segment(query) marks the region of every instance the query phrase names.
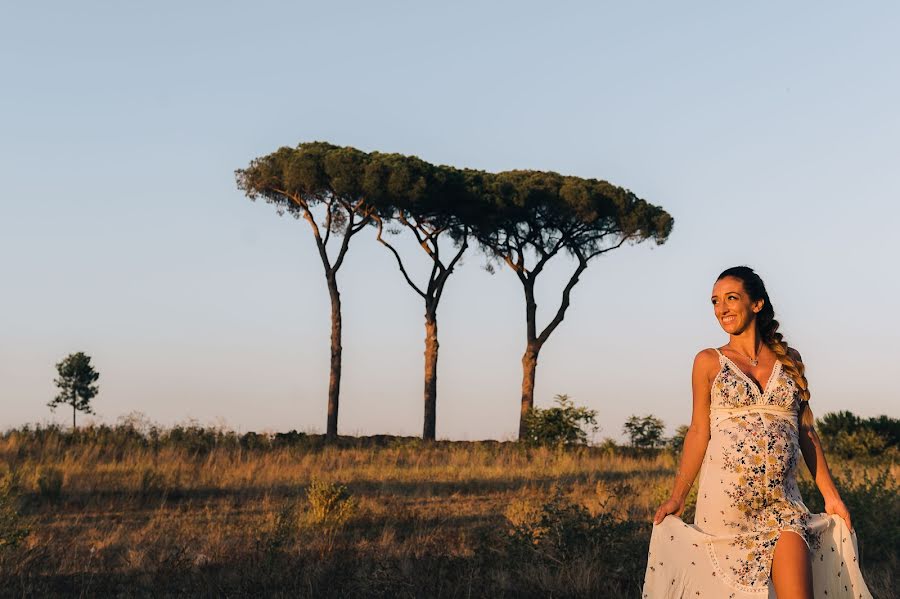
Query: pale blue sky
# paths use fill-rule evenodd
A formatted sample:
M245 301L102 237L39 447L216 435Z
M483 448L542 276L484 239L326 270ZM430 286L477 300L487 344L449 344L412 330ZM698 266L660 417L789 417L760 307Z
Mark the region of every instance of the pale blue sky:
M628 414L657 413L671 428L690 419L690 367L696 351L728 341L713 318L708 298L715 276L728 265L751 264L765 279L785 336L805 356L816 413L848 408L862 415L898 414L894 372L900 360L895 234L900 210L900 8L894 3L720 3L152 2L8 3L0 20L0 178L0 428L71 417L63 408L50 413L55 363L70 351L86 351L102 373L95 408L106 423L136 409L164 425L192 418L241 430L324 430L328 368L328 296L308 226L246 199L234 186L233 170L280 146L315 140L417 155L432 162L491 170L534 168L609 180L668 210L677 220L668 244L623 248L594 262L575 289L571 311L540 355L536 404L548 407L557 392L598 410L604 435L617 437ZM344 373L339 428L340 434L421 434L423 306L370 231L355 238L340 277L344 306ZM452 439L509 438L516 432L524 334L524 306L519 283L507 269L490 276L474 251L450 280L439 311L441 344L437 436ZM544 323L570 265L561 262L539 282Z

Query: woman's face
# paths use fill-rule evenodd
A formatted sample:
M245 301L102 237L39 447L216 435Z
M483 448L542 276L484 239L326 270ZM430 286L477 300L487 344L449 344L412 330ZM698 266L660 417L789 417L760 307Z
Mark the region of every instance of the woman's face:
M737 335L743 332L746 328L754 323L756 315L763 307L764 300L752 301L749 295L744 288L743 282L737 278L728 276L717 281L713 288L711 299L715 315L723 329L731 335Z

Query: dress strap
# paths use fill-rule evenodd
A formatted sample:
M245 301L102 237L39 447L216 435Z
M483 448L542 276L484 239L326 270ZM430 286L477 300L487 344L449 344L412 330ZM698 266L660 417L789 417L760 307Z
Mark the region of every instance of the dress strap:
M722 364L725 358L723 353L717 348L713 348L718 355L720 364Z

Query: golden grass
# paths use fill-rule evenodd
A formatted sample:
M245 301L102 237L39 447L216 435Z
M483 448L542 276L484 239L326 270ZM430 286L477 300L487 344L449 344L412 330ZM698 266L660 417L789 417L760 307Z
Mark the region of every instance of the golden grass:
M197 595L372 596L529 596L521 584L524 575L544 589L556 589L555 596L637 597L643 564L631 564L632 571L606 589L596 562L565 569L547 568L522 574L497 545L516 518L526 518L547 500L551 486L558 483L570 501L584 505L592 514L612 513L619 518L646 523L671 484L676 459L668 453L638 458L589 447L561 451L545 448L523 449L511 443L413 443L384 447L302 449L298 447L249 451L234 447L216 448L201 456L173 447L126 447L121 450L93 443L72 444L51 435L38 450L25 434L0 437L0 461L19 475L23 514L32 531L21 546L0 553L0 594L85 595L111 594L161 596ZM331 540L304 516L307 488L313 479L344 484L357 502L347 522ZM63 473L62 493L58 499L42 496L38 483L41 472L49 468ZM866 571L883 597L893 585L896 561ZM835 472L849 480L877 467L836 461ZM647 539L638 536L634 553L639 554ZM900 473L896 464L889 465L894 478Z

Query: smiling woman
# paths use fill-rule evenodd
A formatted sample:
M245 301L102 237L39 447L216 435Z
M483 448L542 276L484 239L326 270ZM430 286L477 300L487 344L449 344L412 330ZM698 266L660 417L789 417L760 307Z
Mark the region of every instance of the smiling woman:
M714 286L711 300L716 318L730 339L724 347L705 349L696 355L693 370L693 415L671 497L659 507L654 520L643 594L645 598L701 596L739 598L777 595L779 599L827 597L871 598L860 573L856 539L848 512L831 478L808 405L810 395L800 354L785 343L762 279L749 267L733 267L721 273ZM802 501L797 483L797 469L801 454L825 500L825 514L811 514ZM694 525L685 524L679 517L685 508L685 499L698 473L700 477Z

